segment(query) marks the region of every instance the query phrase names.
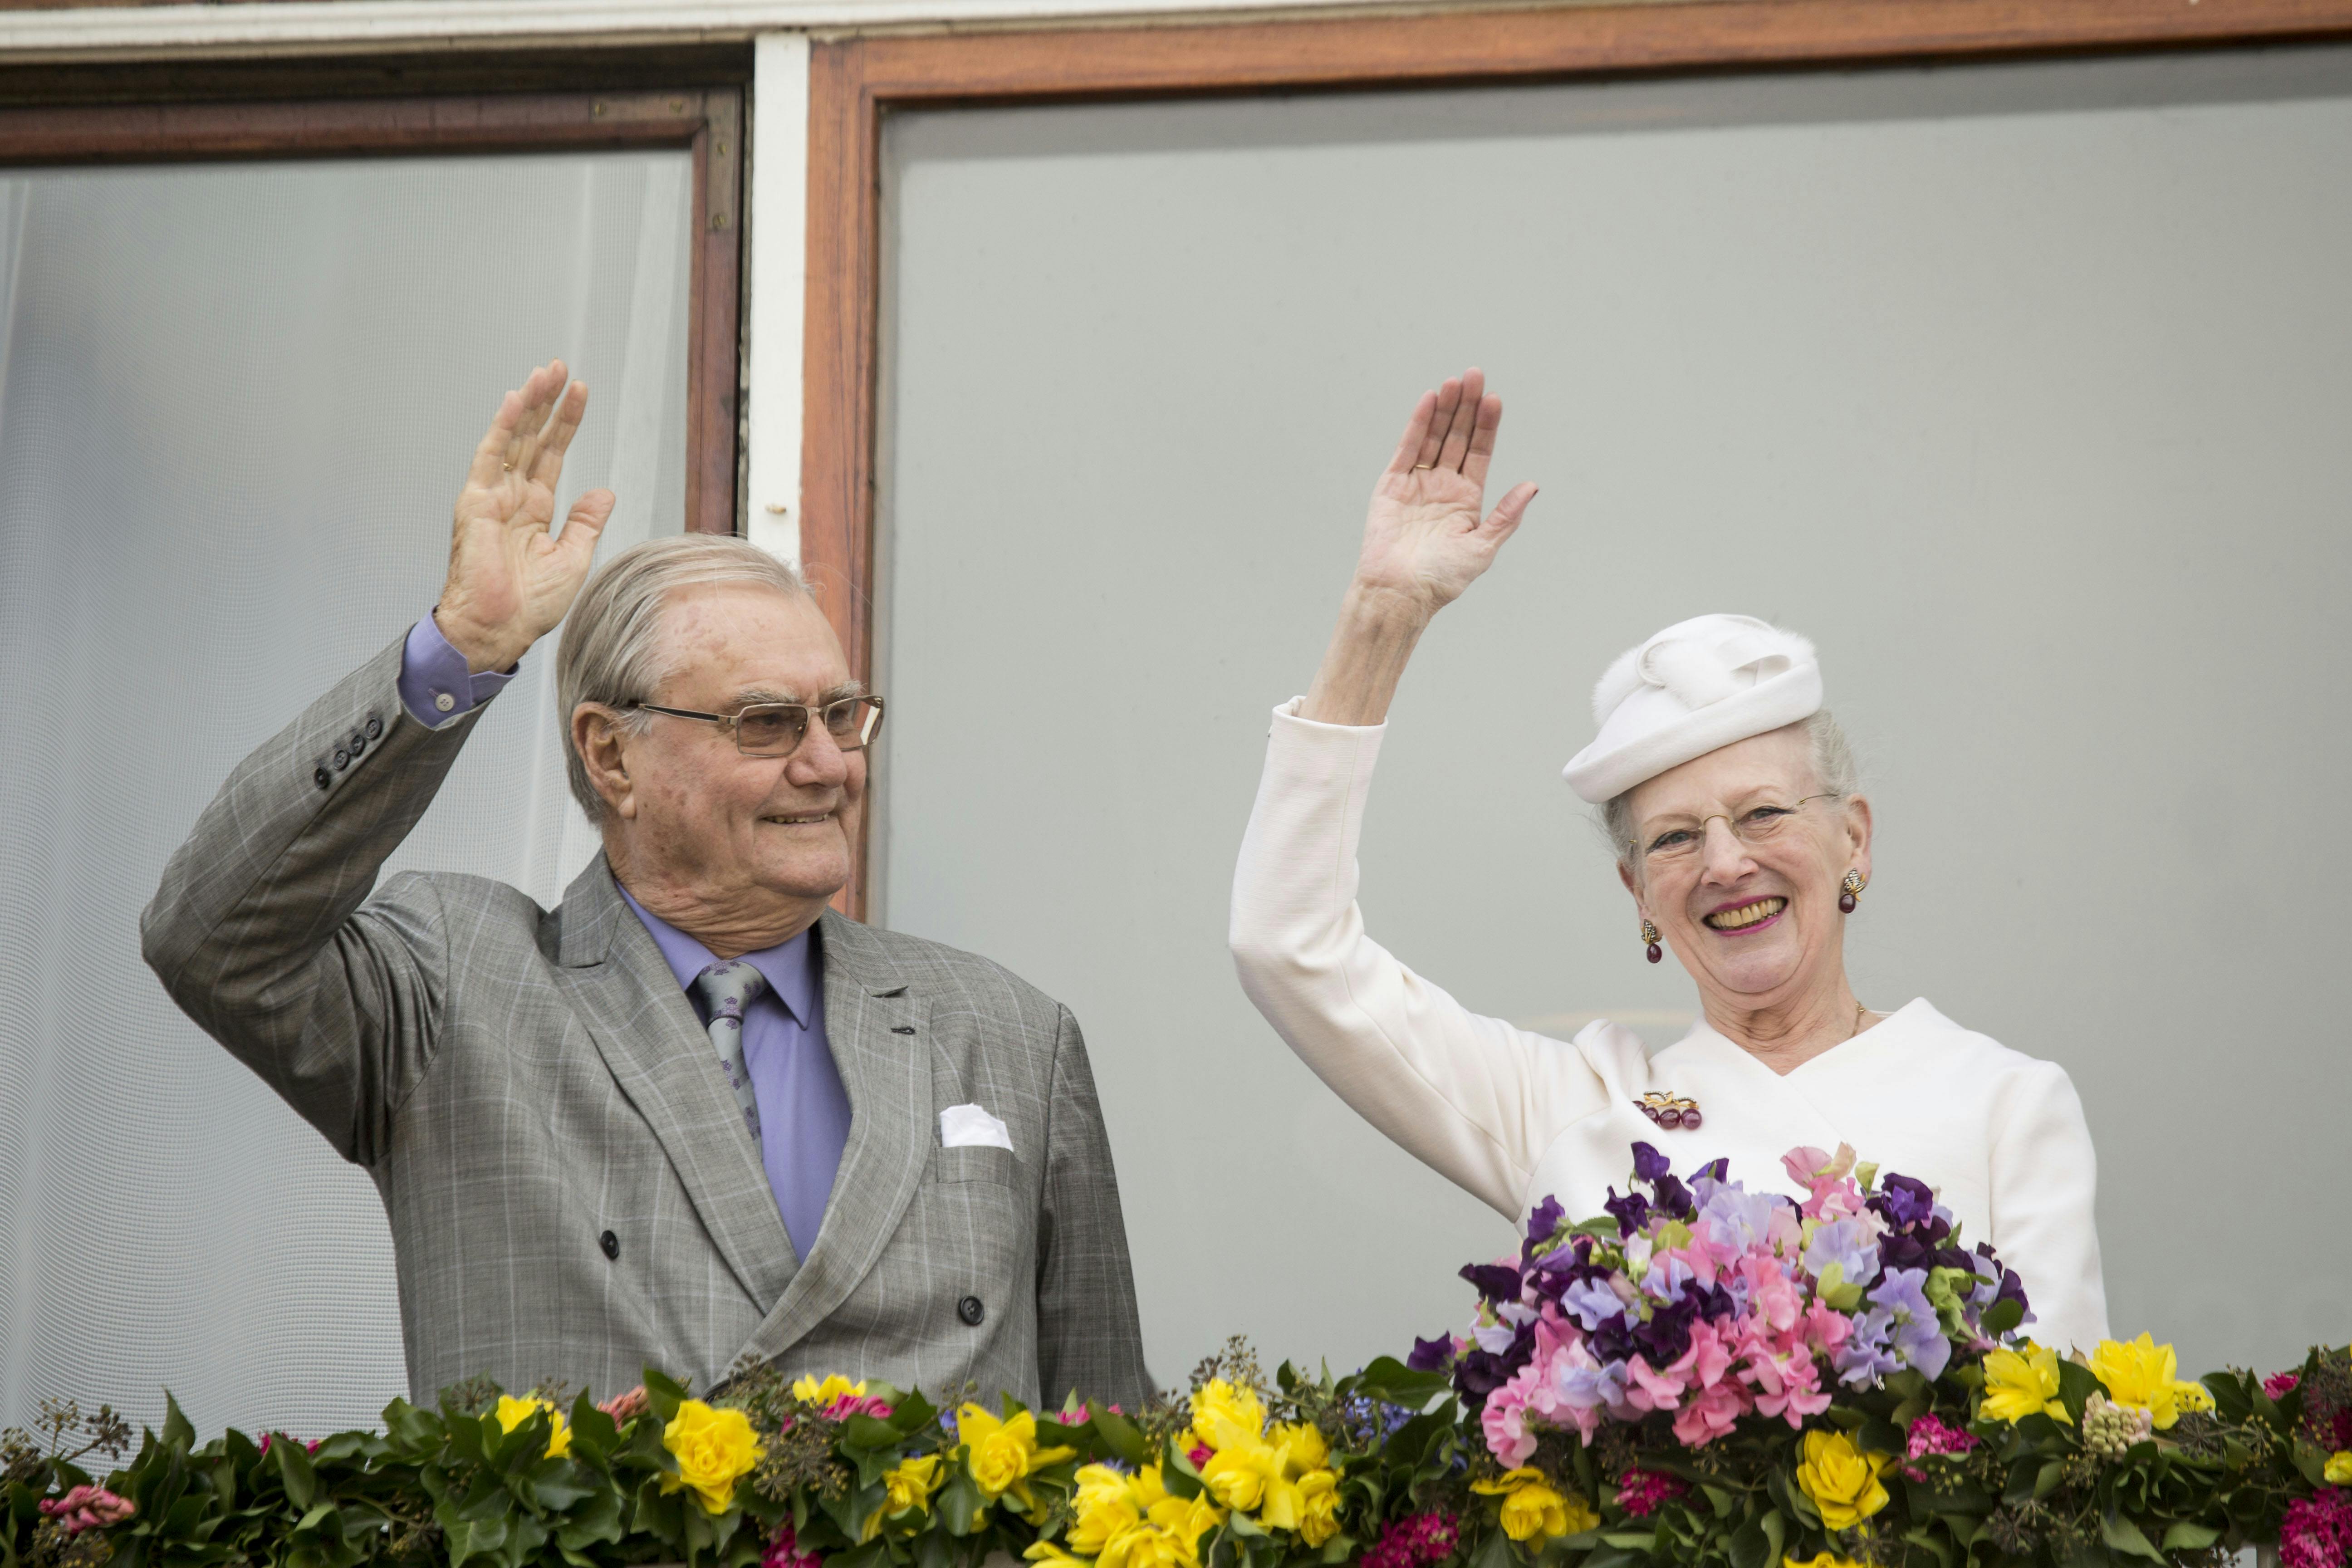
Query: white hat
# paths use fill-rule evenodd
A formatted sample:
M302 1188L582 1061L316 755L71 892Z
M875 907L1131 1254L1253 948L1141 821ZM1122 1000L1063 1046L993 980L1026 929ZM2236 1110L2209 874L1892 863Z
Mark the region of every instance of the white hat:
M1808 639L1749 616L1720 614L1698 616L1667 627L1615 659L1596 686L1592 705L1600 733L1562 771L1567 783L1586 801L1598 804L1712 750L1799 721L1821 710L1823 692L1816 650Z

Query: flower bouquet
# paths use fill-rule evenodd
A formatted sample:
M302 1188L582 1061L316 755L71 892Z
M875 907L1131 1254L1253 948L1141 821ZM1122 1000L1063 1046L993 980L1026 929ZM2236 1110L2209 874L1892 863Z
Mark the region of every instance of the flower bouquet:
M2315 1349L2295 1371L2179 1378L2173 1351L2145 1335L2069 1360L2032 1342L2026 1287L1986 1246L1969 1246L1926 1184L1811 1149L1784 1162L1805 1197L1748 1192L1719 1160L1682 1179L1655 1150L1638 1144L1632 1181L1600 1216L1572 1224L1556 1201L1537 1206L1517 1258L1463 1269L1478 1294L1471 1326L1339 1379L1284 1365L1271 1380L1238 1341L1142 1411L1072 1397L1045 1412L751 1367L700 1397L656 1372L616 1399L548 1386L517 1397L482 1380L446 1391L432 1411L394 1400L381 1429L299 1441L230 1432L202 1444L177 1407L130 1453L130 1427L110 1411L45 1403L41 1434L0 1433L0 1568L167 1568L268 1563L276 1568L612 1568L676 1563L727 1568L972 1568L998 1553L1055 1568L2126 1568L2132 1561L2208 1568L2246 1544L2277 1544L2283 1568L2352 1568L2352 1366L2344 1349ZM100 1478L90 1456L129 1460Z

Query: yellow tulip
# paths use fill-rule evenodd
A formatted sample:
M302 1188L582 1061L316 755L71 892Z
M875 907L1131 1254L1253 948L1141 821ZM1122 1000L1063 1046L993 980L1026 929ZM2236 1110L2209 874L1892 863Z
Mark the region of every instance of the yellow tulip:
M686 1400L665 1427L663 1444L675 1458L678 1468L676 1476L665 1475L662 1485L665 1492L688 1488L696 1492L707 1512L718 1515L730 1507L737 1482L756 1467L764 1451L745 1414L738 1409L717 1409L699 1400Z
M503 1433L511 1433L534 1413L543 1411L548 1415L551 1426L546 1452L549 1457L562 1457L568 1453L571 1434L565 1418L550 1401L537 1397L518 1398L501 1394L495 1414Z
M2326 1462L2322 1478L2330 1484L2340 1486L2352 1486L2352 1450L2340 1450L2332 1454Z
M1068 1447L1039 1448L1034 1415L1024 1410L1005 1420L992 1415L977 1405L967 1403L958 1413L958 1436L967 1451L970 1472L984 1496L991 1501L1010 1490L1026 1506L1033 1506L1025 1479L1041 1468L1073 1456L1076 1450Z
M2021 1350L1995 1349L1987 1354L1983 1363L1984 1392L1979 1413L1985 1416L2014 1424L2030 1415L2042 1412L2060 1423L2071 1425L2073 1419L2059 1398L2060 1378L2055 1350L2026 1341Z
M1223 1379L1213 1379L1192 1394L1193 1420L1192 1433L1197 1442L1215 1449L1226 1446L1234 1432L1251 1438L1263 1436L1265 1423L1265 1410L1254 1389L1238 1387Z
M2212 1408L2210 1396L2201 1385L2178 1379L2176 1352L2170 1344L2157 1345L2145 1331L2133 1342L2102 1341L2091 1359L2091 1367L2116 1405L2149 1410L2154 1427L2165 1430L2174 1426L2181 1413Z
M854 1383L840 1374L830 1374L821 1381L806 1374L795 1380L791 1387L793 1396L803 1403L821 1406L829 1405L841 1397L862 1397L866 1394L867 1384L862 1380Z
M1803 1457L1796 1473L1800 1488L1813 1503L1825 1526L1833 1531L1848 1530L1884 1509L1890 1499L1879 1478L1893 1462L1891 1456L1873 1454L1857 1447L1844 1434L1813 1430L1804 1434Z
M868 1542L878 1535L883 1519L915 1510L928 1514L929 1497L940 1483L939 1454L907 1458L885 1474L886 1501L866 1521L860 1540Z
M1570 1500L1551 1486L1542 1472L1530 1467L1510 1470L1494 1481L1473 1482L1474 1492L1502 1496L1501 1522L1507 1535L1515 1542L1525 1542L1540 1535L1549 1539L1566 1535L1589 1525L1572 1521ZM1576 1506L1578 1520L1591 1515L1591 1510L1580 1501Z
M1285 1473L1294 1479L1312 1470L1324 1468L1328 1460L1328 1442L1318 1428L1310 1423L1277 1424L1268 1438L1281 1452Z
M1138 1495L1128 1476L1107 1466L1097 1464L1082 1468L1076 1474L1076 1492L1072 1500L1074 1521L1066 1538L1073 1551L1090 1557L1098 1555L1115 1535L1144 1521L1145 1500Z
M1318 1548L1339 1532L1337 1476L1328 1468L1316 1468L1299 1477L1297 1484L1301 1499L1300 1517L1296 1528L1300 1539L1310 1548Z

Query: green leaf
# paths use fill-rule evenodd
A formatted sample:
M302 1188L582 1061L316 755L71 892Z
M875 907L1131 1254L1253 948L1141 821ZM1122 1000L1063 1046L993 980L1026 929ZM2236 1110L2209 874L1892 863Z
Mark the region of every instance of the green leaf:
M1987 1337L1998 1340L2010 1334L2022 1323L2024 1305L2013 1297L1998 1300L1981 1315L1980 1323Z
M176 1400L167 1389L166 1394L167 1409L161 1440L166 1447L184 1453L194 1447L195 1436L193 1426L177 1405Z
M686 1387L655 1368L646 1367L644 1373L650 1408L662 1424L666 1424L676 1416L678 1405L688 1397Z
M2092 1394L2104 1392L2104 1386L2090 1368L2074 1361L2062 1359L2058 1363L2060 1378L2060 1397L2074 1423L2074 1431L2080 1432L2084 1405Z
M1729 1543L1729 1553L1732 1568L1775 1568L1769 1540L1759 1522L1750 1520L1734 1531Z
M271 1445L270 1457L276 1460L289 1502L296 1510L308 1510L313 1503L317 1489L316 1473L304 1446L300 1441L282 1436Z
M1450 1391L1453 1384L1447 1373L1414 1371L1391 1356L1378 1357L1351 1380L1354 1393L1418 1413L1423 1410L1433 1399Z
M2111 1550L2162 1563L2164 1559L2136 1523L2118 1515L2108 1514L2101 1518L2101 1536Z
M564 1513L579 1501L604 1491L602 1482L590 1471L566 1458L551 1458L541 1460L529 1474L530 1492L540 1507L555 1513Z
M2162 1541L2162 1552L2167 1554L2184 1552L2201 1552L2219 1540L2221 1533L2220 1530L2189 1521L2183 1521L2175 1523L2167 1530Z
M1498 1526L1488 1530L1470 1557L1467 1568L1514 1568L1515 1557L1508 1536Z
M1140 1428L1124 1415L1103 1410L1095 1416L1094 1425L1097 1436L1119 1459L1130 1466L1139 1468L1145 1463L1149 1449L1148 1441Z

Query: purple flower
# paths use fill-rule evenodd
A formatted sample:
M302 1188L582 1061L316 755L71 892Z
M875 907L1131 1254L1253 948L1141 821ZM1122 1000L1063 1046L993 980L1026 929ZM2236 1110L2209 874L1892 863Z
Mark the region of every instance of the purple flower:
M1833 1363L1842 1381L1853 1387L1873 1386L1899 1369L1902 1363L1887 1343L1893 1324L1892 1314L1883 1308L1872 1308L1853 1319L1853 1331L1845 1344L1837 1351Z
M1617 1220L1621 1237L1630 1237L1640 1231L1647 1222L1649 1208L1648 1201L1639 1194L1630 1193L1621 1198L1612 1186L1608 1191L1609 1196L1602 1205L1605 1211ZM1636 1145L1637 1149L1647 1145Z
M1897 1228L1908 1228L1930 1220L1936 1210L1936 1197L1932 1189L1916 1179L1890 1173L1884 1177L1877 1191L1867 1204Z
M1548 1196L1529 1215L1526 1235L1529 1243L1539 1243L1550 1240L1565 1216L1564 1205L1554 1196Z
M1492 1303L1517 1302L1521 1299L1523 1285L1521 1273L1513 1266L1499 1264L1467 1264L1459 1270L1459 1276L1472 1284L1485 1300Z
M1951 1345L1942 1331L1937 1313L1923 1293L1927 1276L1924 1270L1906 1269L1891 1272L1869 1295L1873 1304L1890 1314L1890 1336L1893 1349L1902 1363L1931 1380L1940 1375L1948 1362Z
M1802 1265L1818 1279L1833 1265L1841 1268L1843 1282L1865 1286L1878 1276L1880 1264L1877 1246L1867 1237L1862 1220L1846 1217L1818 1226L1805 1247Z
M1634 1181L1653 1184L1671 1173L1672 1162L1648 1142L1637 1141L1632 1146L1634 1161Z
M1416 1371L1444 1371L1450 1365L1454 1354L1454 1343L1450 1336L1442 1334L1433 1339L1415 1338L1413 1349L1407 1360L1408 1368Z
M1570 1283L1560 1298L1562 1308L1588 1331L1597 1329L1602 1321L1613 1317L1622 1318L1625 1309L1624 1303L1601 1279L1588 1278Z
M1563 1359L1554 1375L1555 1386L1562 1401L1572 1407L1584 1409L1600 1408L1616 1410L1623 1405L1628 1380L1627 1365L1622 1361L1590 1366L1574 1365Z

